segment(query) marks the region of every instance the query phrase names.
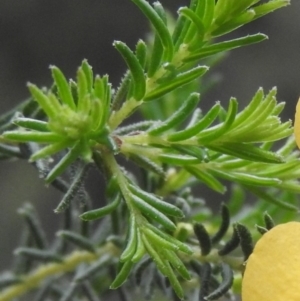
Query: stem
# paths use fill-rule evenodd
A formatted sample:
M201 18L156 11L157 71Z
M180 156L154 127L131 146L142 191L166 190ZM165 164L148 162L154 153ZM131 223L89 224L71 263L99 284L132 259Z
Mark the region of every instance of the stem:
M140 227L145 224L145 219L139 210L135 206L132 202L131 198L131 194L128 188L128 182L126 178L120 168L113 154L109 152L102 152L102 155L103 161L110 173L115 176L122 194L125 201L130 212L130 214L132 214L136 217L137 226Z
M127 186L127 181L122 172L113 154L109 152L102 152L102 156L103 162L106 166L110 173L115 176L122 194L128 207L130 211L134 212L135 208L132 204L130 196L130 193Z
M121 147L121 152L126 155L127 154L132 154L141 155L151 159L157 159L158 156L163 153L163 150L161 149L150 147L144 147L139 145L135 145L126 143L123 143Z
M59 263L55 263L45 264L40 266L29 274L25 275L21 278L22 282L18 284L11 286L0 293L0 301L9 301L22 295L40 286L45 279L55 275L66 273L74 270L82 263L89 263L98 260L102 256L109 253L112 257L116 257L120 255L120 250L110 242L98 249L96 253L92 253L85 251L75 251L69 255L64 258L63 262Z
M108 123L111 130L112 131L118 127L122 122L125 119L139 106L141 105L142 101L137 101L133 98L128 99L130 100L125 101L121 108L117 111L113 111L111 115Z
M172 146L172 144L188 145L195 146L201 146L199 142L194 137L186 140L175 143L170 142L165 139L164 136L154 136L148 135L148 133L143 132L143 133L135 135L130 135L118 137L127 143L137 144L142 145L146 145L153 144L165 146Z
M152 136L148 135L147 133L143 133L143 134L136 135L132 135L124 136L120 137L120 138L124 143L129 144L145 145L148 146L149 144L153 144L165 146L169 146L170 144L170 143L160 137Z

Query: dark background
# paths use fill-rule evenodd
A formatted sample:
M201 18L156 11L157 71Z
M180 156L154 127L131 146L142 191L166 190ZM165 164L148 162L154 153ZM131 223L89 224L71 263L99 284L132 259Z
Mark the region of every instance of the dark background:
M41 86L49 86L51 80L48 66L54 64L61 68L68 77L74 77L76 70L83 58L87 58L94 69L95 73L103 74L108 73L113 84L116 85L125 68L124 64L116 50L112 46L113 40L121 40L133 46L139 38L143 38L149 26L142 14L129 0L32 0L22 1L0 0L0 112L7 111L29 95L25 83L29 81ZM264 32L270 39L260 44L233 51L223 63L214 70L222 75L222 82L201 100L203 104L213 104L217 99L226 104L230 96L234 96L245 105L260 86L264 87L266 91L274 86L278 86L278 100L288 102L283 115L284 120L293 118L295 105L299 95L300 81L300 45L299 26L300 0L292 0L292 6L282 9L238 30L233 36L240 36L252 33ZM20 229L23 225L15 210L24 203L29 201L35 204L50 237L60 219L52 212L60 200L60 195L51 188L46 188L38 177L36 170L25 162L0 162L0 237L1 245L0 270L9 268L12 257L11 252L18 242ZM174 11L180 6L188 5L188 1L162 0L162 4ZM97 193L93 196L97 199Z

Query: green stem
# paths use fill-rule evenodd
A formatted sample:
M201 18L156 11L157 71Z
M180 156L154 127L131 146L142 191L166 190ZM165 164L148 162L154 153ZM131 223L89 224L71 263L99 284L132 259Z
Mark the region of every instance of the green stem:
M117 111L113 111L108 122L109 126L112 131L118 127L122 122L125 119L139 106L141 105L142 101L137 101L133 98L128 99L130 100L125 101L121 108Z
M127 143L123 143L120 150L124 154L132 154L141 155L147 157L147 158L156 160L159 155L163 153L163 150L161 149L156 148L152 147L144 147L139 145L135 145Z
M122 171L119 166L113 154L109 152L102 152L102 155L103 161L110 173L115 176L124 199L131 214L135 216L137 227L141 227L141 226L145 225L146 221L139 209L137 209L131 199L131 193L128 188L128 182Z
M113 154L109 152L102 152L102 156L103 162L112 175L114 175L119 186L121 192L128 207L131 212L135 212L136 210L134 206L131 201L130 192L128 188L127 180L124 175L119 166Z
M144 145L154 144L158 145L167 146L172 146L172 144L178 144L178 142L173 143L169 141L166 140L164 136L152 136L145 132L137 135L133 135L123 136L119 138L124 142L133 144ZM183 141L180 141L180 145L182 145L201 146L201 145L194 137Z
M169 146L170 144L170 143L160 137L152 136L151 136L146 133L142 133L144 134L135 135L129 136L131 135L119 137L121 138L124 143L129 144L143 145L147 146L151 144L153 144L165 146Z

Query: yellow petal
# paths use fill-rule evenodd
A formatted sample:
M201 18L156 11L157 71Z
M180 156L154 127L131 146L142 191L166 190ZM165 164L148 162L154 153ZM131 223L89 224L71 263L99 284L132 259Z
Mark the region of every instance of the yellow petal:
M294 127L294 133L296 141L298 148L300 148L300 98L299 98L296 108L295 120Z
M252 253L247 262L242 284L242 301L300 301L300 222L290 222L279 225L273 228L265 234L257 243ZM297 114L300 114L299 109Z

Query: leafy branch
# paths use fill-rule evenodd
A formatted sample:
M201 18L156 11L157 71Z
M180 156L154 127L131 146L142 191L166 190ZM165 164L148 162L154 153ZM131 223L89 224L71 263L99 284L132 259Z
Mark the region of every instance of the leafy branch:
M151 258L160 274L152 277L166 277L179 298L185 298L184 283L192 279L196 273L201 279L200 300L213 300L226 293L234 283L234 271L239 271L253 250L252 231L248 230L250 220L258 217L248 213L242 224L234 223L231 238L227 233L230 223L230 210L234 219L242 211L243 201L232 193L231 209L222 206L221 221L215 218L207 206L194 197L188 186L199 182L220 193L225 193L226 187L221 181L226 180L268 202L275 215L279 207L290 211L286 216L293 217L297 209L294 201L289 201L289 196L299 192L299 153L294 150L291 122L281 122L279 116L285 105L277 102L275 87L266 96L260 88L247 106L239 112L237 99L231 97L227 110L218 101L204 114L199 108L201 79L208 71L224 52L265 40L266 36L260 33L229 40L214 40L244 25L290 3L286 0L272 0L261 4L259 0L236 1L232 0L192 0L189 6L178 9L178 19L169 17L163 6L157 2L151 5L145 0L132 0L149 21L153 29L152 38L148 41L139 40L133 51L123 42L115 41L113 45L120 54L128 68L118 88L114 90L107 76L94 76L91 66L84 59L78 70L76 80L67 80L59 67L51 67L53 86L49 89L42 89L28 83L31 98L0 118L1 139L0 150L1 159L27 159L36 166L46 183L54 186L65 194L54 212L65 214L65 226L58 234L58 242L53 251L46 251L47 244L31 209L26 208L20 211L27 222L33 244L28 240L16 251L18 255L40 261L49 261L53 265L43 267L30 274L31 261L26 262L21 284L13 284L11 297L0 296L0 300L8 300L41 283L33 277L45 278L54 274L76 269L75 282L91 275L105 263L98 252L114 253L109 264L114 267L119 257L118 270L109 288L118 289L136 269L151 267ZM106 182L106 205L92 210L89 205L89 196L83 185L90 166L96 166ZM86 222L104 219L103 224L110 223L110 231L99 240L88 237ZM119 164L118 158L121 154L139 166L144 177L138 179ZM86 259L74 260L82 253L65 256L68 243L89 252ZM143 121L127 126L120 126L138 108L145 117ZM71 229L70 222L75 214L80 216L80 234ZM100 259L97 263L80 274L79 263ZM75 284L61 297L67 300L75 292ZM286 138L285 144L275 152L272 144ZM240 246L240 257L227 255ZM78 197L84 203L83 210L76 207ZM67 183L61 176L66 174L72 175ZM209 218L213 230L207 231ZM275 198L275 194L282 194L282 199ZM200 212L192 215L194 208Z

